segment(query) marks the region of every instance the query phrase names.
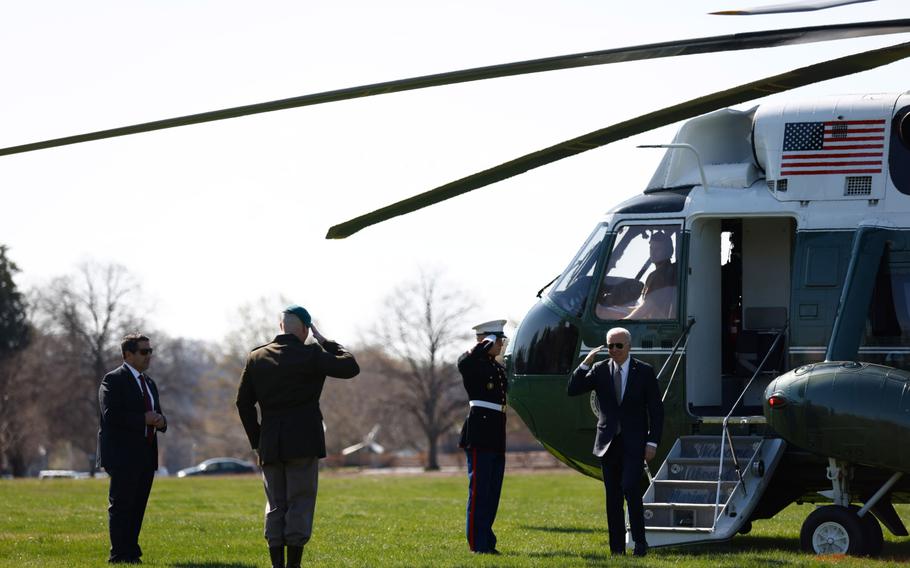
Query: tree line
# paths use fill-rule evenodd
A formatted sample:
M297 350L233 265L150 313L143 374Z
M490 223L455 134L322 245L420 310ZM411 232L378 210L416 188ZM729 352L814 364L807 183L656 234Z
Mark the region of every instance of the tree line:
M280 309L291 302L284 298L261 298L236 307L236 327L224 337L201 340L170 336L149 326L140 282L121 264L88 261L34 289L19 290L13 277L20 271L8 255L8 248L0 244L0 473L16 476L33 475L42 468L88 470L95 452L98 423L97 391L101 376L122 363L119 344L124 334L139 330L151 337L156 351L149 374L155 377L169 425L168 434L161 437L161 463L172 472L213 456L253 457L233 403L239 379L248 351L275 337ZM330 456L362 440L376 423L382 426L377 440L390 451L408 450L422 454L426 469L439 469L439 450L454 450L459 426L467 410L467 401L454 361L472 342L469 319L476 306L469 294L447 282L439 273L423 271L391 292L366 340L346 344L359 361L362 375L353 381L327 380L321 401Z

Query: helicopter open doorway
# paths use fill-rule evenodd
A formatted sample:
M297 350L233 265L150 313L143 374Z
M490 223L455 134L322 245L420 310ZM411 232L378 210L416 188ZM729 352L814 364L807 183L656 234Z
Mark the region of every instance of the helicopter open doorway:
M762 393L773 378L786 371L786 341L779 342L773 353L769 353L776 336L787 324L790 300L793 248L795 240L795 222L789 217L755 217L751 218L703 218L692 221L689 243L689 270L687 286L687 314L698 322L693 328L686 356L686 405L691 415L698 417L726 416L767 354L767 361L733 413L737 416L762 415Z

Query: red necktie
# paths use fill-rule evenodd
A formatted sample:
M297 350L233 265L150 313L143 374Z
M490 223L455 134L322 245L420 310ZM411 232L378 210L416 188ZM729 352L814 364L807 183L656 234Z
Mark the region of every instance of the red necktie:
M152 402L146 382L146 377L140 373L139 378L143 394L146 411L152 411L153 409ZM155 427L151 425L146 425L146 437L148 442L151 443L155 433Z

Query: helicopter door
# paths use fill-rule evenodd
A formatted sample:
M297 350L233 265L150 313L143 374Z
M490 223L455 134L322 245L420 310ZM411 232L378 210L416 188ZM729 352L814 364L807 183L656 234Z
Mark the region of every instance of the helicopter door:
M690 271L688 287L688 313L698 321L692 330L687 353L687 401L690 412L697 416L722 416L728 413L770 349L776 334L787 322L790 295L791 263L795 226L790 218L713 219L695 219L692 225L690 244ZM769 381L784 371L786 342L782 341L770 356L734 414L739 415L761 414L761 396Z

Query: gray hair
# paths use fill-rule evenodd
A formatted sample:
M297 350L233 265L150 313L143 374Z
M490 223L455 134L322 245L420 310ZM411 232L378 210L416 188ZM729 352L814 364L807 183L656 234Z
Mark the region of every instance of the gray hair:
M628 342L631 342L631 334L626 328L618 327L614 327L607 331L605 338L608 338L612 335L617 334L621 334L625 336Z
M285 333L298 333L303 331L305 326L300 318L295 314L288 312L284 312L281 319L282 327Z

